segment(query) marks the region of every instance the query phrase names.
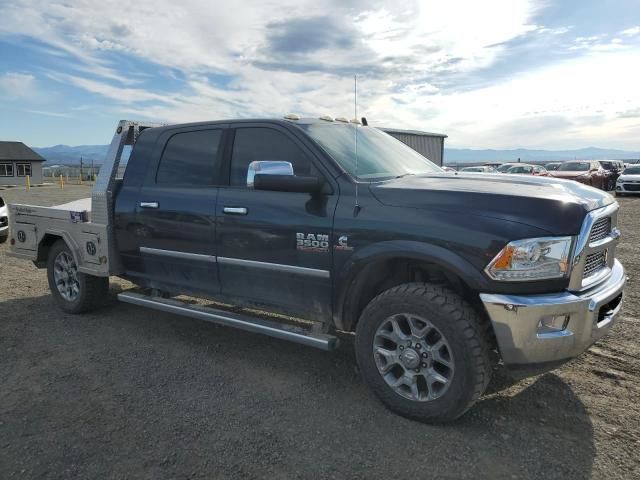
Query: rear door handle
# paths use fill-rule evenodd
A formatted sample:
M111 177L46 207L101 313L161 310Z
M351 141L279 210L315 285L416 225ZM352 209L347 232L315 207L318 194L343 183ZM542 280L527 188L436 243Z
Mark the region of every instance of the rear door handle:
M139 204L141 208L151 208L155 209L159 208L159 203L157 202L140 202L140 204Z
M239 215L247 215L248 211L247 208L243 207L224 207L222 211L226 214Z

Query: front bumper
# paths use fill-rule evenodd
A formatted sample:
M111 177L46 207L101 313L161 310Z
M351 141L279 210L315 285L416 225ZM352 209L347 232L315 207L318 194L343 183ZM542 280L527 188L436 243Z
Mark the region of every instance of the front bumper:
M615 260L610 277L603 283L585 292L573 293L567 291L553 294L525 295L479 294L491 320L501 355L506 366L515 368L547 364L557 364L578 356L597 340L607 334L616 321L622 305L622 293L626 278L624 269L620 262ZM550 332L539 327L545 318L568 316L568 322L564 330Z
M616 183L616 191L617 193L640 194L640 183L626 182L621 183Z

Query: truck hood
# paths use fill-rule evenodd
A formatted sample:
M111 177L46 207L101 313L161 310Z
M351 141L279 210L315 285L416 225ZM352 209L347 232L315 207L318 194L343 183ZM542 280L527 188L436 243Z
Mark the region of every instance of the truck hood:
M634 182L632 183L640 182L640 174L622 174L618 179L619 182Z
M371 193L382 203L391 206L431 209L460 213L462 222L465 214L497 218L529 225L546 231L554 235L572 235L578 233L587 212L610 204L615 201L611 195L596 189L575 182L546 177L526 176L513 176L501 174L483 175L439 173L404 177L370 185Z

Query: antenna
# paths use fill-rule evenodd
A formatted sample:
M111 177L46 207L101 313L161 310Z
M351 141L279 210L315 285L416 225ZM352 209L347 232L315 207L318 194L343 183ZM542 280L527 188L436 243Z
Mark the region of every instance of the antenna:
M356 216L360 210L359 199L359 191L358 168L358 127L357 122L354 126L354 142L355 164L355 178L356 182L355 187L355 195L354 216ZM357 119L358 118L357 107L357 75L354 75L354 118Z

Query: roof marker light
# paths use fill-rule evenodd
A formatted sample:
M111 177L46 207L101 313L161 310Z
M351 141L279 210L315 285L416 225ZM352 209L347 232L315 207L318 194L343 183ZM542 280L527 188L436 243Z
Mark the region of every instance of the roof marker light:
M349 120L347 118L343 117L336 117L335 120L336 122L349 123Z
M361 122L356 118L350 120L350 123L361 125Z
M296 121L300 119L299 115L290 113L291 114L288 114L284 115L284 119L291 120L296 120Z
M333 117L326 115L324 116L319 117L319 119L325 121L332 122L334 121Z

